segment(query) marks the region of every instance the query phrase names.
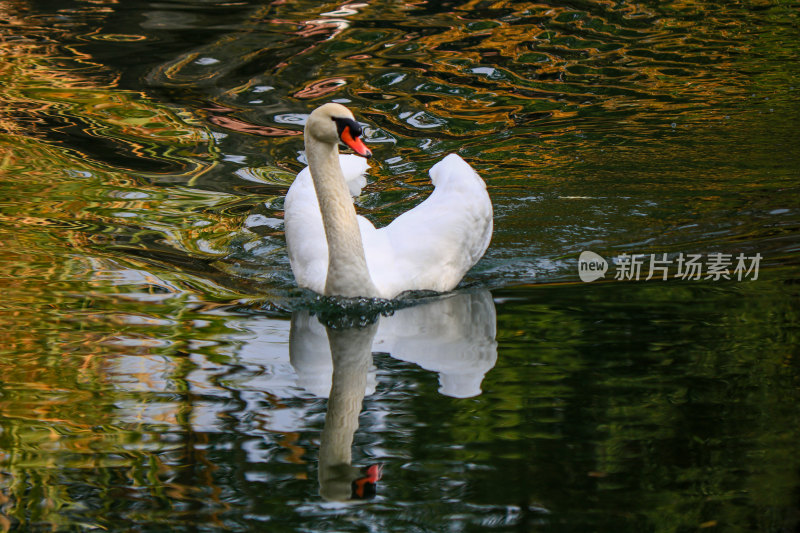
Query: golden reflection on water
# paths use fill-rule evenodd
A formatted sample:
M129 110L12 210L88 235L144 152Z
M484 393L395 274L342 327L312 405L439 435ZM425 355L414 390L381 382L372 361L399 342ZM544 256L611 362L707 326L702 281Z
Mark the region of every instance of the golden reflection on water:
M81 280L91 259L112 244L139 248L142 236L155 233L172 247L194 254L224 256L228 250L198 247L198 243L216 241L220 231L234 232L240 228L240 220L202 212L204 208L230 203L233 196L209 193L203 194L192 189L165 191L158 183L180 184L197 180L212 169L213 140L204 126L188 110L156 103L140 93L115 89L116 80L88 56L56 45L22 41L3 44L6 54L1 73L5 78L0 94L0 113L3 117L3 152L0 173L15 180L2 204L2 240L6 246L5 261L14 283L28 292L32 281ZM62 146L61 138L78 134L104 144L107 157L99 160L88 142L89 152ZM126 162L164 161L170 172L137 171L113 164L115 151ZM17 293L12 301L37 299ZM187 207L199 212L194 221Z
M194 464L209 464L200 449L181 452L184 444L169 445L150 438L139 422L118 423L114 402L129 401L111 389L110 356L122 350L148 358L161 342L128 329L163 326L163 318L148 317L135 310L126 317L122 298L108 309L99 302L115 302L114 293L140 292L139 301L148 301L147 292L163 300L165 295L184 293L172 283L145 272L139 280L131 276L130 263L124 267L95 258L116 234L128 232L133 241L162 202L172 197L149 185L147 173L134 173L46 139L74 130L93 138L111 140L135 158L166 160L174 167L183 166L182 174L171 174L170 180L186 182L208 170L201 150L209 145L208 133L187 111L155 104L139 93L115 90L115 81L85 54L64 57L59 45L5 41L0 104L3 151L0 170L6 188L0 218L0 240L4 249L0 322L2 391L7 401L0 403L4 440L1 508L18 519L27 515L51 524L70 526L63 513L83 505L70 494L61 469L89 470L107 468L132 469L134 479L173 475L168 457L149 453L153 450L187 453ZM166 405L151 422L180 427L189 407L181 402ZM177 499L193 497L187 484L166 483L163 488ZM199 233L180 234L170 227L175 243L197 241ZM197 491L218 500L212 483ZM0 530L10 530L11 521L1 514ZM124 272L121 285L112 285L114 272ZM125 229L140 213L140 228ZM168 339L179 331L162 332ZM133 379L147 377L132 372Z

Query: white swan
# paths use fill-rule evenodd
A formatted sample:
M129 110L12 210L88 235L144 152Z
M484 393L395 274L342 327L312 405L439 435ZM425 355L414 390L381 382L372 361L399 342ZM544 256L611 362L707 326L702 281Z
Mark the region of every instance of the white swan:
M300 172L290 188L285 201L285 232L291 267L299 286L329 296L393 298L407 290L426 290L444 292L453 289L485 252L492 235L492 206L484 182L472 168L456 154L450 154L431 168L430 175L435 188L429 197L416 207L398 217L386 227L377 229L364 217L356 215L351 195L357 195L365 182L363 175L368 167L366 160L355 156L339 155L337 144L341 141L365 158L372 154L360 139L361 129L350 111L340 104L328 103L311 112L305 127L305 147L309 167Z

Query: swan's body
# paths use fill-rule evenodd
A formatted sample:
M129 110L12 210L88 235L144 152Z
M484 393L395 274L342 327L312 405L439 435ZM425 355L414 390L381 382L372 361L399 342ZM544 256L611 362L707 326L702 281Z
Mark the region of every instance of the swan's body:
M483 181L469 165L455 154L448 155L431 169L430 174L435 188L431 195L419 205L398 217L386 227L377 229L365 218L355 214L352 198L365 183L364 174L368 167L366 161L356 156L339 155L336 131L327 131L338 117L353 120L349 110L337 104L326 104L312 113L306 126L305 139L309 167L299 173L285 200L285 227L290 263L298 285L325 295L376 297L391 299L403 292L411 290L449 291L455 287L467 272L480 258L488 247L492 232L492 206Z

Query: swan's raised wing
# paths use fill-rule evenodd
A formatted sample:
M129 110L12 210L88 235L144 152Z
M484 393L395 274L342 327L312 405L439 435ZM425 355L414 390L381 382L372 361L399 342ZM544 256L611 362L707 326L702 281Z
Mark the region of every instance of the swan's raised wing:
M307 166L297 175L288 192L284 204L284 225L290 263L297 282L300 287L308 288L318 293L323 294L327 275L328 250L322 218L310 171ZM341 154L339 160L344 176L351 194L358 195L366 182L365 174L369 166L365 158L349 154ZM360 227L364 223L359 221Z
M491 239L493 214L491 202L482 179L459 155L450 154L432 168L430 174L435 187L433 193L417 207L401 215L389 225L369 235L365 235L365 248L370 273L382 296L390 298L406 290L430 290L443 292L453 289L468 271L483 255Z

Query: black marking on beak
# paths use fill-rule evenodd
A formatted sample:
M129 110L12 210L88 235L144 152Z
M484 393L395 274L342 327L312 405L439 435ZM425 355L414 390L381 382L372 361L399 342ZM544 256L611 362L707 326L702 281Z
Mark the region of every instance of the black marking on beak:
M333 119L337 126L337 131L340 138L342 137L342 133L346 128L349 129L350 134L353 138L357 138L361 136L363 132L361 127L355 120L347 118L338 118L334 117Z
M347 118L339 118L333 117L334 122L336 122L339 138L344 143L359 155L363 157L369 158L372 154L368 147L363 142L361 138L362 133L362 128L355 120Z

